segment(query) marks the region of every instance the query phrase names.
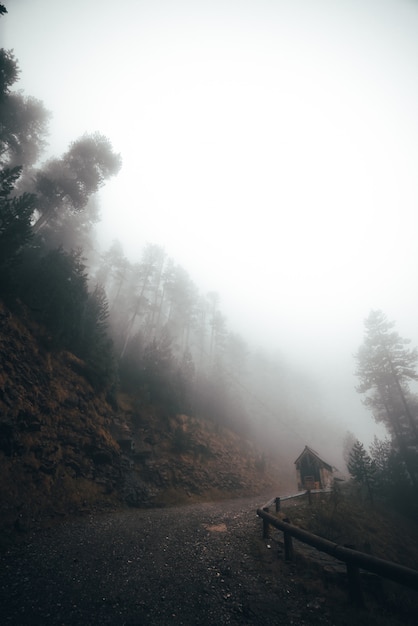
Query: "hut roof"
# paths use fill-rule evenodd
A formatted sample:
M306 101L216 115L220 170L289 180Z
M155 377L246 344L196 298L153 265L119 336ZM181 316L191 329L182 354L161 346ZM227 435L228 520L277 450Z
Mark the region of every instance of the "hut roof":
M297 464L300 462L301 458L307 454L309 454L313 456L318 460L321 465L330 471L333 471L333 466L332 466L321 458L318 453L308 446L306 444L305 447L301 454L298 456L294 463Z

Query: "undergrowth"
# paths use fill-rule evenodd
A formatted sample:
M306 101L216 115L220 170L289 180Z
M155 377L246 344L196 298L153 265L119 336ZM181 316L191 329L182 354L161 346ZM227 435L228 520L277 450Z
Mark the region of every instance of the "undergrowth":
M362 587L365 600L365 609L359 609L351 605L348 596L346 573L344 566L333 568L332 564L339 563L330 557L331 566L327 566L319 557L319 551L303 551L303 544L294 539L294 560L290 563L284 562L283 535L280 531L273 530L269 541L270 549L266 550L266 542L260 539L258 548L262 565L273 576L288 576L298 586L301 593L315 599L316 603L335 625L394 626L415 625L418 612L418 592L374 575L362 574ZM355 546L357 550L415 569L418 563L418 524L386 506L383 501L372 503L359 497L358 492L348 485L335 494L311 494L311 502L306 498L286 501L278 517L290 519L291 523L338 544Z

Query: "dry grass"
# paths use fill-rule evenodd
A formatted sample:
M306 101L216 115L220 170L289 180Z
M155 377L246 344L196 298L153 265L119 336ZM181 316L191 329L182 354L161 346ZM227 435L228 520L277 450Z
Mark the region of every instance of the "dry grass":
M418 613L418 593L395 583L366 574L362 577L362 587L365 598L366 608L361 610L351 605L348 598L346 575L343 567L339 573L324 565L314 554L310 556L303 552L302 544L294 540L295 556L293 563L285 563L281 531L274 531L270 544L275 548L266 552L265 542L259 540L258 547L262 563L272 576L287 575L307 598L307 602L317 602L335 625L382 626L415 625ZM336 500L324 495L313 497L310 505L306 499L285 502L282 510L279 517L289 517L292 523L337 543L355 545L357 550L416 569L418 564L418 524L385 507L383 503L371 504L358 498L355 492L346 488Z
M317 494L312 496L311 506L305 498L298 506L287 511L293 523L325 538L342 545L353 545L357 549L387 560L393 561L412 568L418 568L418 523L397 513L382 502L371 503L367 500L359 498L358 494L348 486L341 493L340 498L336 501L328 494Z

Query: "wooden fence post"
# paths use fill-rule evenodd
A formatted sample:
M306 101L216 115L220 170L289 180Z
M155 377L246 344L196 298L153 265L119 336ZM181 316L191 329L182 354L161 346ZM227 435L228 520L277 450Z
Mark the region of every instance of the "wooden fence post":
M275 508L276 512L279 512L280 510L281 505L281 501L280 497L276 497L275 500Z
M361 586L360 575L359 567L351 562L346 562L348 584L349 590L349 598L352 603L357 607L362 608L365 606L364 599ZM345 544L345 547L355 550L355 546L351 544Z
M284 531L284 540L285 560L288 561L292 561L293 559L293 546L292 537L290 533L286 531ZM291 523L289 518L285 518L283 521L289 524Z
M343 546L313 534L297 526L293 526L288 517L282 520L278 516L270 515L268 507L261 509L257 509L257 515L263 519L263 535L268 537L269 525L284 533L285 560L292 560L293 554L292 537L330 555L334 558L346 563L350 598L358 606L364 606L364 600L360 583L360 569L368 571L418 591L418 571L356 550L354 546Z

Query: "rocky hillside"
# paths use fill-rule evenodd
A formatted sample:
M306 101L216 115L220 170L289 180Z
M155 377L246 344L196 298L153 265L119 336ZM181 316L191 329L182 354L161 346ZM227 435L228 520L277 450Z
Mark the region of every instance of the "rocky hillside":
M0 518L2 527L24 528L33 525L34 521L99 508L130 506L161 506L170 503L235 495L252 495L279 488L278 472L252 444L230 431L200 419L182 415L159 415L152 407L143 405L133 398L121 395L111 404L95 392L88 379L88 370L83 362L70 353L50 350L41 329L22 311L12 312L0 303Z

